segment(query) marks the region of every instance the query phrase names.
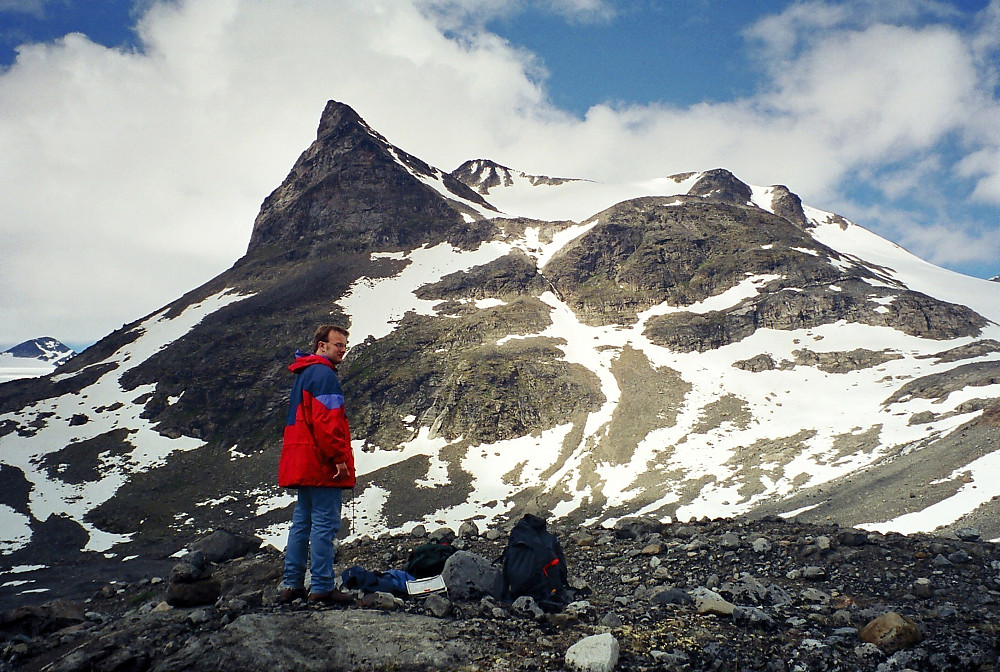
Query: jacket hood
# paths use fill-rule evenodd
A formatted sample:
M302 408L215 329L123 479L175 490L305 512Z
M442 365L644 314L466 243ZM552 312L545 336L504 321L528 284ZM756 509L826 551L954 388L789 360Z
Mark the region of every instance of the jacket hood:
M325 356L297 351L295 361L287 367L291 372L297 374L309 366L316 364L321 364L327 366L336 371L336 368L330 360Z

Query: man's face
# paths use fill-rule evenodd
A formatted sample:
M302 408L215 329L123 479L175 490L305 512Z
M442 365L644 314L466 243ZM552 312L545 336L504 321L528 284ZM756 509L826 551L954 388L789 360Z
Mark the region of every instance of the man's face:
M347 338L341 333L334 331L330 331L325 341L320 341L318 347L316 354L325 356L335 364L340 364L346 354L347 346Z

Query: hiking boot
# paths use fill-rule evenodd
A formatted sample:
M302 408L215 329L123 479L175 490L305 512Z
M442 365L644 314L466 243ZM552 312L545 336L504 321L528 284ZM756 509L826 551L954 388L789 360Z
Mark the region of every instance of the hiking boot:
M334 589L333 590L320 593L310 593L307 599L309 603L335 604L342 605L353 604L357 599L349 593Z
M297 599L307 599L307 591L303 588L285 588L280 591L277 598L277 602L281 604L288 604Z

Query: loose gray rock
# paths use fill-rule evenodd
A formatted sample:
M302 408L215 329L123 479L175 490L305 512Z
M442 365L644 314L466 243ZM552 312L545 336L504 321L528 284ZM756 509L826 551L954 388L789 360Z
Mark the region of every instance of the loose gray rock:
M620 652L619 644L616 638L608 633L587 637L575 643L567 650L565 658L568 667L579 672L611 672L617 664Z
M192 544L191 548L195 551L201 551L210 562L218 563L244 556L258 549L262 543L262 539L252 536L237 535L225 530L216 530L209 535L200 539Z
M429 540L436 541L443 543L450 543L454 541L456 537L455 531L447 527L442 527L429 534Z
M461 524L458 531L458 536L463 538L479 536L480 531L475 521L466 521Z
M694 600L696 608L699 614L711 614L723 616L731 616L736 606L724 599L720 594L703 587L698 587L691 591L690 595Z
M656 592L650 597L650 601L656 604L691 604L694 600L687 592L675 587L671 587L666 589Z
M947 556L948 561L954 564L964 564L971 561L971 556L963 549L959 549Z
M372 593L368 593L362 596L361 601L361 606L365 608L375 609L389 611L397 609L399 605L395 596L387 592L377 591Z
M539 619L543 617L545 613L538 605L534 599L530 596L525 595L517 598L513 603L511 607L512 613L522 617L534 619Z
M442 576L451 598L457 600L469 600L488 595L499 596L501 581L501 570L484 557L467 551L457 551L448 558L442 572Z
M817 566L809 566L802 569L802 577L809 580L820 580L825 579L827 574L824 568Z
M734 550L739 548L740 544L739 536L730 532L722 535L719 539L718 543L721 548L729 550Z
M736 606L732 612L732 617L734 625L754 627L766 630L771 630L775 628L776 624L773 618L761 609L756 607Z
M659 532L662 525L658 519L647 517L626 517L616 521L614 526L615 536L621 539L634 539L642 537L644 535Z
M974 527L966 527L955 530L955 533L958 538L963 541L978 541L981 537L981 533L979 529Z
M428 595L424 601L424 608L435 617L439 618L443 618L451 612L452 606L452 602L442 595L435 593Z

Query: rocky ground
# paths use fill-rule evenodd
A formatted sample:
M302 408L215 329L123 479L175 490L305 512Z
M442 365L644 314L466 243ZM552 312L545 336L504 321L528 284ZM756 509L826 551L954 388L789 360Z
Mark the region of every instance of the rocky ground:
M767 518L706 520L669 524L643 519L625 519L613 530L550 527L562 540L571 581L570 602L561 612L545 613L528 599L509 604L481 593L506 542L506 531L465 525L453 542L460 549L445 572L450 592L419 598L369 593L347 608L275 603L282 554L221 532L191 545L197 549L178 562L168 576L149 576L130 583L112 582L87 599L17 607L0 615L0 671L77 671L429 669L456 670L766 670L774 672L840 670L932 670L939 671L1000 670L1000 546L979 540L975 530L959 530L958 538L888 535ZM426 540L420 528L412 535L356 540L339 548L338 570L357 565L375 571L401 567L413 547ZM451 536L456 533L439 529L427 536Z

